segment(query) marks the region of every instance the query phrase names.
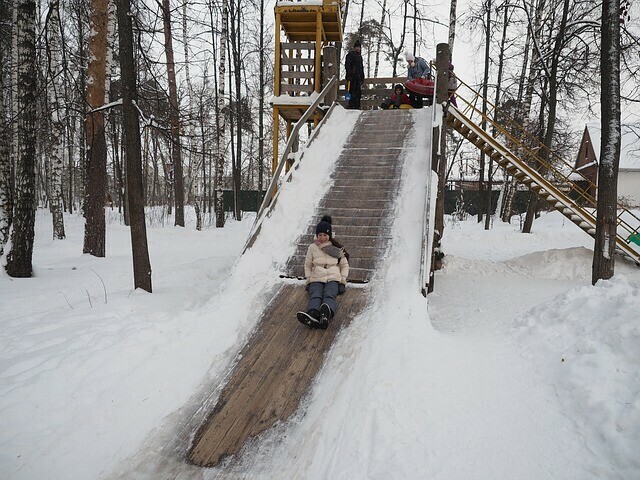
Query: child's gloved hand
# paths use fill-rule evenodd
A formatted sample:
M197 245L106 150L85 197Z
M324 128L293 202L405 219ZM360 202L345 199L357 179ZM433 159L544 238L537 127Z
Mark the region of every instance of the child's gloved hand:
M344 294L346 290L346 285L341 283L339 285L338 292L339 296L341 294Z
M309 281L306 285L305 290L307 292L309 292L310 285Z

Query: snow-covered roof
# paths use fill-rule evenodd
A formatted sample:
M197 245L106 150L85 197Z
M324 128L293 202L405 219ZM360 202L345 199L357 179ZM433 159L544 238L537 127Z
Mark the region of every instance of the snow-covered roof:
M298 5L323 6L323 0L279 0L276 4L276 6L285 6ZM337 3L336 1L331 3Z
M592 166L596 166L598 165L596 161L594 161L577 168L576 171L580 171L587 168Z
M288 95L273 96L269 99L269 103L279 105L311 105L315 101L319 94L317 92L313 92L310 96L296 96L296 97Z

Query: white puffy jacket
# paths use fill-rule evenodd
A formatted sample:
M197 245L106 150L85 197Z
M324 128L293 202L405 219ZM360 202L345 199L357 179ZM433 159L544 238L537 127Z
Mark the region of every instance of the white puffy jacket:
M323 251L322 248L332 245L330 241L319 245L314 242L308 248L305 263L305 275L307 283L314 282L319 282L326 283L332 281L337 281L346 285L349 269L347 258L343 256L339 259L331 256Z

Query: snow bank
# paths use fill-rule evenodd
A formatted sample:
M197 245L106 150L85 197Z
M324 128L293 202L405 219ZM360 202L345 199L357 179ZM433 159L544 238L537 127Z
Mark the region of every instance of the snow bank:
M574 288L533 309L515 325L515 334L524 347L525 354L534 364L540 379L554 386L567 415L583 428L587 445L597 459L593 473L595 478L637 478L640 471L638 448L640 444L640 321L640 295L638 283L623 275L616 275L612 280L598 282L595 287L588 286Z

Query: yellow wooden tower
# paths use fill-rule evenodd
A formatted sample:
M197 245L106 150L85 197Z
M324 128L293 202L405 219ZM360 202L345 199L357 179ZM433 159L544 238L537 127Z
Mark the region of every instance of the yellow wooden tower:
M275 170L278 160L279 117L287 122L287 138L291 135L292 122L297 122L313 102L313 92L320 93L323 86L323 73L322 55L323 47L332 42L341 42L343 35L341 21L341 0L315 0L287 1L279 0L275 7L275 77L273 107L274 130L273 137L273 169ZM319 117L315 115L312 120L317 123Z

